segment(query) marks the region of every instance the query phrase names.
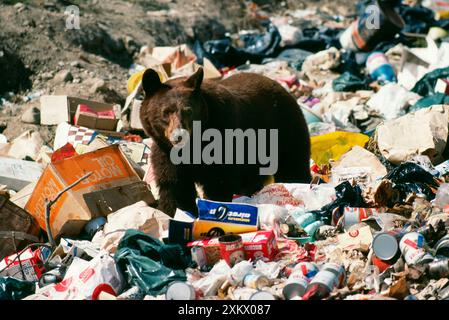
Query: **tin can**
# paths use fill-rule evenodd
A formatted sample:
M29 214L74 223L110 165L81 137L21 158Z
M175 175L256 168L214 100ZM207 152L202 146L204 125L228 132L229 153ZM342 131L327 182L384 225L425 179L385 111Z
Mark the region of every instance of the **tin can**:
M395 262L382 260L379 258L374 254L372 256L372 264L378 268L380 273L384 272L385 270L394 265L394 263Z
M394 10L393 6L382 1L378 1L372 6L370 6L371 10L367 10L355 21L347 29L340 37L340 42L343 48L355 51L370 51L379 43L386 40L393 39L396 34L404 27L405 23L399 14ZM372 15L374 14L378 15L378 19L373 19L379 22L378 25L373 25Z
M435 246L436 255L440 255L442 256L449 257L449 234L445 236L438 241Z
M344 266L340 264L334 263L326 263L322 268L322 270L326 270L331 272L335 274L337 278L336 286L339 287L343 287L345 283L346 279L346 272Z
M221 257L232 267L237 263L241 261L245 260L245 253L243 247L242 237L240 235L236 235L230 234L232 235L225 235L220 237L219 240Z
M323 269L321 269L308 285L308 289L310 286L310 288L316 285L323 286L325 287L328 292L332 292L334 288L336 288L339 282L338 276L333 272L329 270Z
M276 299L270 292L264 291L259 291L255 293L250 296L249 300L276 300Z
M245 287L256 289L261 289L264 287L268 286L269 282L269 279L265 276L259 273L253 272L246 275L243 280L243 283Z
M307 278L304 276L302 271L300 270L294 270L287 280L283 289L283 295L286 300L290 300L294 297L299 296L303 296L309 283Z
M196 294L195 290L193 286L187 283L178 281L175 281L170 284L167 289L166 294L166 300L196 300Z
M448 259L444 259L442 260L433 262L428 265L429 271L428 271L430 276L435 279L445 278L449 277L449 261Z
M424 236L417 232L409 232L403 236L400 242L399 246L402 253L407 264L411 265L416 264L421 261L426 254L426 252L424 248L425 242Z
M346 229L351 226L359 223L363 220L373 215L378 213L378 210L374 208L365 208L349 207L345 207L344 210L344 228Z
M292 271L300 270L305 277L310 280L311 279L317 274L319 270L318 266L314 263L310 262L301 262L297 264L296 264Z
M368 72L372 79L376 80L380 82L395 82L397 81L395 72L392 66L389 62L385 54L381 52L372 52L368 57L366 63L366 67Z
M372 242L372 248L375 255L380 259L384 261L393 261L399 258L400 254L399 245L399 241L404 233L399 229L395 229L387 232L380 232L375 235Z

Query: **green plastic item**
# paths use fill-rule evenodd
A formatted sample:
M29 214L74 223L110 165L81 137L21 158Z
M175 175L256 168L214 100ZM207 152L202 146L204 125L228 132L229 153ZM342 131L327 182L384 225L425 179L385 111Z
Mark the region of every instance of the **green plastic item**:
M338 77L337 78L333 80L332 85L334 91L341 92L353 92L359 90L368 89L368 81L359 77L358 76L347 71L346 71Z
M310 237L287 237L287 239L296 241L297 242L300 244L312 243L316 240L314 238L309 236Z
M438 93L419 99L411 108L410 106L409 112L414 112L420 109L426 108L435 105L445 104L449 104L449 96L442 93Z
M433 95L435 93L434 89L437 81L440 78L445 78L449 77L449 67L445 67L447 68L442 68L434 70L424 75L415 85L412 89L411 91L416 93L424 97L429 95Z
M20 280L10 277L0 277L0 300L21 300L35 293L36 286L34 282Z
M190 256L186 254L181 246L177 244L173 244L167 245L156 239L140 231L131 229L126 231L119 244L114 258L130 286L138 286L143 293L154 296L165 293L167 286L174 281L186 281L186 275L184 271L191 262Z

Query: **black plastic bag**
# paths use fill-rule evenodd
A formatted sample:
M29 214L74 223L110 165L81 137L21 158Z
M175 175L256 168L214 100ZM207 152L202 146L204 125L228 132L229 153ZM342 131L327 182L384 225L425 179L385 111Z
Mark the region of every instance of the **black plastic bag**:
M127 230L119 244L114 258L119 268L124 275L127 281L130 286L137 285L145 294L152 295L158 295L164 293L168 284L174 281L186 281L186 276L184 269L188 267L191 262L190 256L188 256L180 245L165 245L157 239L136 230Z
M430 173L417 164L410 162L404 162L389 172L384 178L389 180L396 184L407 183L421 183L430 185L437 188L438 184Z
M323 207L319 210L311 211L316 214L318 218L326 224L331 224L332 220L332 214L335 209L339 208L341 212L344 207L368 207L364 200L362 196L362 190L358 185L352 186L350 182L346 181L335 187L336 195L337 199L333 202Z
M0 277L0 300L21 300L35 293L36 286L34 282L19 280L14 278L8 277Z

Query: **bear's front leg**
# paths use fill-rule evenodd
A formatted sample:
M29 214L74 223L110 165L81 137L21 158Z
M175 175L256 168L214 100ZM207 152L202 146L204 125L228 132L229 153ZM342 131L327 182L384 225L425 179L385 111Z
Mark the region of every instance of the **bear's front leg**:
M173 217L177 208L187 211L197 216L197 210L195 201L196 197L196 192L195 185L187 170L181 166L174 165L167 154L157 146L153 146L151 156L151 160L155 174L156 182L159 189L159 198L158 209L171 217Z

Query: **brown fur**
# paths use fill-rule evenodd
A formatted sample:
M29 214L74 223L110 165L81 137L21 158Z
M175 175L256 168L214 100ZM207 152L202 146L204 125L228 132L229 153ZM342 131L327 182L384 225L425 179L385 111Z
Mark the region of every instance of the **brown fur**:
M146 96L141 109L141 120L146 133L156 141L151 157L160 191L159 209L172 216L177 207L195 213L196 209L195 201L196 195L194 183L201 184L208 199L220 201L231 201L233 194L250 195L260 189L268 177L259 175L259 165L204 165L174 165L170 160L170 151L173 144L168 138L177 125L191 132L193 120L201 120L202 130L213 127L224 133L224 129L278 129L279 163L275 178L277 182L309 182L311 177L309 168L310 152L310 141L306 123L299 107L294 98L278 83L261 75L246 73L241 73L220 81L203 80L203 70L201 69L189 78L180 78L161 83L156 72L150 69L145 72L143 79L143 86Z

